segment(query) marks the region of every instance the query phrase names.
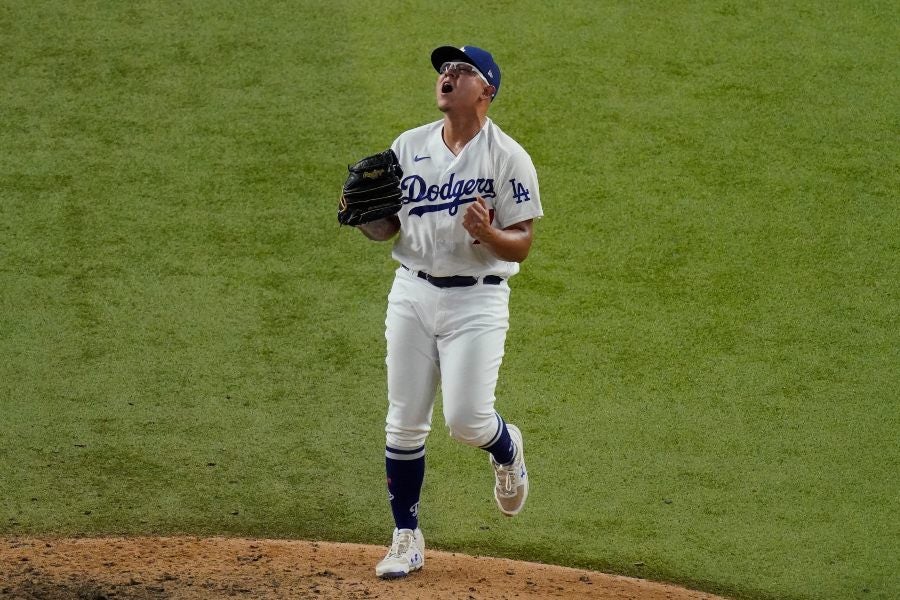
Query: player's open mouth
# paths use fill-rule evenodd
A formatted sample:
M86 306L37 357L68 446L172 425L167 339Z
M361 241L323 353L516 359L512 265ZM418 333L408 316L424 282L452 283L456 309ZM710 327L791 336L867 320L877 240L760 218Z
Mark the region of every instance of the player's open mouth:
M445 81L441 86L441 92L444 93L449 93L453 91L453 87L451 83L449 81Z

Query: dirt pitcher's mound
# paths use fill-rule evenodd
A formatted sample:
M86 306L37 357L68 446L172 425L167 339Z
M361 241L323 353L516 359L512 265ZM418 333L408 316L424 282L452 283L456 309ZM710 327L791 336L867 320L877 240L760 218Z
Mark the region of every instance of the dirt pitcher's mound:
M374 576L374 565L383 555L386 548L351 544L220 538L108 538L90 539L12 538L0 540L0 598L59 600L212 599L235 597L254 599L481 599L590 598L594 599L713 600L715 596L651 582L581 570L427 550L425 568L402 580L382 581Z

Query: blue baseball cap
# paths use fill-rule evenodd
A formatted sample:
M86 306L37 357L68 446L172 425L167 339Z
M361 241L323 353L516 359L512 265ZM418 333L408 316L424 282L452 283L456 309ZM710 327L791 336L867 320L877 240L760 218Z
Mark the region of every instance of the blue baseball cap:
M464 62L475 66L495 89L492 98L492 102L499 91L501 75L500 70L490 53L483 49L473 46L464 46L460 48L449 46L443 46L435 49L431 55L431 62L435 69L440 72L440 66L447 62Z

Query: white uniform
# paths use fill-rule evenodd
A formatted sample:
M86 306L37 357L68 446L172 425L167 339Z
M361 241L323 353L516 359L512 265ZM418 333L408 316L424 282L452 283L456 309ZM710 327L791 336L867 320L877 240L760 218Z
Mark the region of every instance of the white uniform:
M519 271L519 263L500 260L488 249L471 237L462 225L464 212L479 195L489 207L493 225L501 229L522 221L542 217L537 177L532 161L523 148L488 119L480 131L456 157L442 139L442 120L404 132L392 145L403 170L403 206L398 214L401 225L392 256L400 263L388 301L386 327L389 406L386 429L388 447L401 449L422 447L430 429L432 410L439 381L441 385L445 419L453 437L472 446L489 446L498 434L499 417L494 410L494 393L509 322L508 309L509 289L506 280ZM439 287L427 281L428 277L468 276L478 279L473 286Z

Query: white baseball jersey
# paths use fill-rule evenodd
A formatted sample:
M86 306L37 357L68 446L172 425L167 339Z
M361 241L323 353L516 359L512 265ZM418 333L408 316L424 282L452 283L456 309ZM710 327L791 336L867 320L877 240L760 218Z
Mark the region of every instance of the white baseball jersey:
M403 205L399 213L401 228L393 249L393 257L407 267L437 276L467 275L474 276L496 275L507 279L519 271L519 263L499 260L493 253L471 237L462 225L464 212L477 196L482 197L489 208L493 226L503 229L518 222L543 217L536 172L530 157L522 147L488 118L479 132L456 157L443 142L443 119L405 132L394 141L392 148L398 157L404 176L402 181Z

